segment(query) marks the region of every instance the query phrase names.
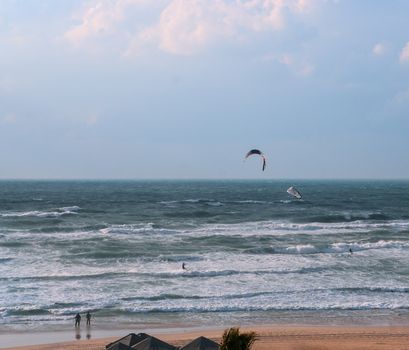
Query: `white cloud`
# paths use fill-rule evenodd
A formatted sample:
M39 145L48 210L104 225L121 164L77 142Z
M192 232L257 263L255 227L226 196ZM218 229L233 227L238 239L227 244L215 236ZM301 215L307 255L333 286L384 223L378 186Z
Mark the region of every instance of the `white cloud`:
M11 124L15 122L16 120L16 118L15 114L10 113L8 114L7 114L1 118L0 117L0 122L6 124Z
M117 0L113 1L103 0L98 1L92 1L88 6L83 9L82 13L79 17L80 23L69 30L63 36L73 44L78 45L85 41L87 39L99 36L103 36L115 32L118 24L125 18L128 8L145 2L147 0Z
M142 42L155 44L164 51L175 54L191 54L199 51L208 44L211 39L216 35L225 35L221 29L216 33L218 25L217 18L212 18L208 7L200 1L195 0L188 2L184 0L174 0L161 13L158 23L145 29L140 33L139 38Z
M285 53L283 54L277 54L269 53L271 54L264 55L261 59L261 61L268 62L275 62L284 65L291 72L295 75L301 77L306 77L311 76L314 72L315 66L307 61L292 54Z
M306 12L311 8L312 0L161 0L162 7L145 0L102 0L98 2L94 1L83 11L80 24L73 27L65 33L65 38L74 44L81 44L87 39L112 34L116 34L122 37L128 37L126 55L138 54L142 47L151 46L172 54L193 54L201 51L211 44L220 40L233 39L240 40L244 34L266 31L279 31L285 27L288 15L298 16ZM148 7L155 6L156 16L152 21L133 32L128 28L120 27L124 21L132 21L129 17L130 9L143 3Z
M296 75L302 77L306 77L310 76L313 72L315 68L312 64L309 63L296 58L292 55L288 54L283 54L277 58L277 61L282 64L288 67L288 69Z
M400 62L403 63L409 63L409 42L407 42L405 46L402 50L400 56Z
M283 29L285 25L285 12L300 13L307 9L307 0L261 0L239 1L234 2L222 0L173 0L162 12L157 23L146 29L139 38L145 41L155 41L161 50L175 54L191 54L199 52L211 43L223 39L240 39L243 34L247 32L276 31Z
M384 54L386 50L385 45L381 43L376 43L372 49L372 53L377 56L380 56Z

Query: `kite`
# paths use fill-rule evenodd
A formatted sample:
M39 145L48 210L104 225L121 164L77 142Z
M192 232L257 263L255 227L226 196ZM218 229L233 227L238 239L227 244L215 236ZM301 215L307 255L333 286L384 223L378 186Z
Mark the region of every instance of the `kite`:
M294 197L298 199L301 199L302 197L301 193L293 186L291 186L291 187L287 189L287 193L288 193Z
M263 161L262 166L262 171L264 171L266 167L266 159L264 155L260 150L256 149L252 149L246 154L245 159L245 160L252 155L259 155L261 156Z

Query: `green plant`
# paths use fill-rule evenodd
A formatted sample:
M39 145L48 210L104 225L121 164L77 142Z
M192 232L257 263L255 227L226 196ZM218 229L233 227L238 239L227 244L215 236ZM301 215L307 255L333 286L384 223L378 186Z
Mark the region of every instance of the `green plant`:
M253 332L240 332L240 329L235 327L225 330L223 334L222 339L220 346L220 350L250 350L256 340L257 333Z

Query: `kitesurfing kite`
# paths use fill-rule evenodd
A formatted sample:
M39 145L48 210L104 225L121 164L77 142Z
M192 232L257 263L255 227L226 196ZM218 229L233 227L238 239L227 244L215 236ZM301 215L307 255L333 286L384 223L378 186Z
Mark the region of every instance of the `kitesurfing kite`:
M252 155L259 155L261 156L263 160L262 167L262 171L264 171L266 167L266 159L264 155L260 150L256 149L252 149L246 154L245 159L245 160Z
M302 197L301 193L293 186L292 186L287 189L287 193L288 193L294 197L298 199L301 199Z

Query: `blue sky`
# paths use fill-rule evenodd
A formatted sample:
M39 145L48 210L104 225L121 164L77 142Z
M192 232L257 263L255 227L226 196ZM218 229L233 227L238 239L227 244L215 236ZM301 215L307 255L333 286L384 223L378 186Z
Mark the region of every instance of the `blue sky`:
M372 0L101 0L0 0L0 178L379 178L409 178L409 2L404 0L381 1ZM260 159L242 160L250 148L259 148L267 155L267 170L262 174Z

